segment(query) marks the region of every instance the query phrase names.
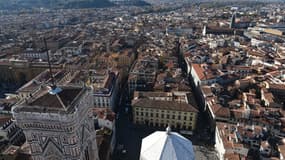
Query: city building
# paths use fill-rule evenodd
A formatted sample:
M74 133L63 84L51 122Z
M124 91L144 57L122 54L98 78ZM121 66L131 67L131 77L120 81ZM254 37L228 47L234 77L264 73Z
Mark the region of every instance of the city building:
M264 32L275 35L281 36L285 35L285 30L283 29L278 29L266 28L265 27Z
M193 160L195 159L195 155L193 149L192 142L181 135L175 132L171 132L171 131L170 127L167 127L166 131L157 131L146 137L142 140L142 142L140 154L140 160Z
M111 154L114 152L116 144L116 133L115 118L116 116L114 112L112 112L112 110L108 108L94 108L95 120L95 127L100 129L107 130L111 131L112 136L111 134L110 150ZM99 136L98 133L97 136Z
M220 74L218 71L214 71L206 64L192 64L190 73L192 77L195 87L198 87L202 85L209 85L214 83L217 82L217 79Z
M133 51L129 49L127 50L123 50L122 52L115 54L111 55L117 58L118 60L118 67L129 67L127 68L131 67L131 66L135 59L135 55L134 51Z
M113 72L106 70L91 70L90 72L89 70L90 84L92 86L93 90L94 103L95 107L104 108L109 108L113 110L114 111L116 107L116 103L118 99L118 90L119 86L118 81L118 72Z
M115 130L115 113L111 110L108 108L94 108L95 120L95 124L98 123L98 127L103 128L108 128L110 130Z
M146 98L152 100L170 101L174 101L180 103L188 103L188 95L191 93L187 92L180 91L164 92L159 91L153 92L139 91L135 91L134 94L134 100L141 98Z
M70 57L76 55L80 55L82 52L82 44L79 43L75 41L72 41L74 42L68 44L62 48L57 51L58 52L66 56Z
M149 56L145 56L147 57L140 58L134 65L131 69L130 73L129 74L128 84L129 90L130 95L132 95L133 91L137 90L140 91L144 91L151 90L153 87L155 83L156 75L158 67L158 59L154 57Z
M214 26L204 26L202 33L204 37L205 36L208 34L219 35L230 35L239 34L239 35L243 33L242 31L233 29L233 28L216 27L215 26L213 27Z
M244 144L243 140L244 141L248 140L250 139L255 146L258 142L257 137L256 135L261 134L260 129L257 130L256 128L260 128L261 127L247 126L240 126L227 123L218 122L216 127L215 136L215 148L217 152L217 156L222 160L223 159L239 159L247 157L249 150L248 145Z
M167 126L169 123L172 127L172 128L189 131L193 131L196 127L196 123L198 114L198 110L191 105L186 103L181 102L169 101L158 100L154 100L143 98L139 99L136 99L132 101L133 114L133 122L136 124L144 124L152 126L163 127Z
M256 23L249 20L244 21L236 22L236 14L238 13L234 12L230 21L230 28L231 28L245 29L249 27L253 27L257 24Z
M13 116L18 126L23 129L27 141L30 146L32 157L35 160L98 160L98 151L96 141L96 135L93 118L93 98L91 90L85 87L69 86L64 86L55 88L45 87L42 88L32 96L21 101L12 108Z

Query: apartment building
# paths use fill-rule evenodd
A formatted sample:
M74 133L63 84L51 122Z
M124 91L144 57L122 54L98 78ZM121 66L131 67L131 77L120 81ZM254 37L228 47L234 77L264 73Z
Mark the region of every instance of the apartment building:
M137 99L132 101L133 113L133 120L135 124L145 124L151 126L164 127L169 124L173 127L172 128L184 130L188 130L193 131L196 127L196 123L198 112L198 110L191 105L186 103L181 103L173 101L151 100L152 99L140 98L142 99Z

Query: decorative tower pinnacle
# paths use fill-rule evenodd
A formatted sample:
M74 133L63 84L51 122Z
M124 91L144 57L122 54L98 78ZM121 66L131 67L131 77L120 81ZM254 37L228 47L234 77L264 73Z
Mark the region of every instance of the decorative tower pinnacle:
M166 133L169 135L171 132L171 128L169 123L168 126L166 129Z

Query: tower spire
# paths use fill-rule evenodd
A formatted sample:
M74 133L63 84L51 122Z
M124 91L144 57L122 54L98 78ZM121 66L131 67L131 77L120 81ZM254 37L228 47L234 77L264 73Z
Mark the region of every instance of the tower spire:
M49 55L49 51L47 45L46 39L44 37L45 52L46 50L48 64L49 68L49 72L52 84L51 85L51 90L49 92L50 94L55 95L62 91L62 89L57 87L55 83L54 77L52 72L52 68Z
M236 15L236 11L235 11L232 16L230 23L230 28L235 28Z

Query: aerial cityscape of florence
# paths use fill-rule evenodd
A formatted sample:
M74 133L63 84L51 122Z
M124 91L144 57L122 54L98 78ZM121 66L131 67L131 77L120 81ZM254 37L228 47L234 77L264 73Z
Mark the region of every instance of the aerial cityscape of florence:
M0 160L285 160L285 0L279 0L0 0Z

